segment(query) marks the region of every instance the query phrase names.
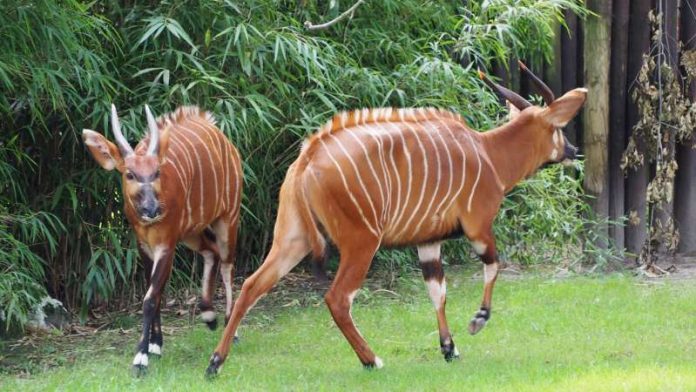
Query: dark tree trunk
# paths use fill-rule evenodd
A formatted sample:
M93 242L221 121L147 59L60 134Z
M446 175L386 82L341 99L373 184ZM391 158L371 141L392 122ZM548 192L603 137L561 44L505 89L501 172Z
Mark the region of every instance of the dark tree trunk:
M583 86L578 82L578 69L577 65L580 54L578 50L578 39L579 35L578 24L578 19L576 15L569 11L565 11L565 19L568 29L562 29L561 36L561 40L562 92L566 92L577 87ZM565 127L566 136L571 143L579 146L577 134L577 117L573 120Z
M624 199L625 177L620 165L623 152L626 146L626 87L627 83L626 72L628 49L628 38L629 0L613 0L612 36L611 40L610 97L610 127L609 172L610 190L609 215L612 220L620 220L624 215ZM618 249L624 249L624 227L611 225L608 233Z
M609 209L608 144L609 124L609 77L611 42L611 22L612 0L588 0L585 5L597 15L589 17L585 23L584 37L585 43L585 66L584 70L586 85L589 90L583 114L584 122L583 143L585 147L585 172L584 185L585 191L590 197L589 202L594 212L600 217L608 217ZM600 235L608 236L607 226L599 227ZM595 245L606 248L606 243L602 239Z
M627 251L636 256L639 254L646 238L647 232L647 213L646 196L648 180L648 167L647 162L640 167L627 169L626 198L626 213L635 217L628 222L625 232L625 243ZM630 10L627 74L628 80L628 91L629 97L634 88L633 84L636 79L643 62L643 55L648 53L650 49L650 31L648 19L648 14L651 9L651 0L632 0ZM634 126L639 119L639 111L632 98L628 99L627 114L627 135L632 135ZM640 137L637 142L639 150L644 151L644 142Z
M696 252L696 150L692 148L696 140L692 139L677 148L678 169L675 187L675 203L674 208L676 223L680 232L680 241L678 251L682 253L691 253ZM681 36L685 50L696 50L696 40L692 39L696 34L696 16L692 15L690 10L696 10L696 0L683 0L681 23ZM696 101L696 81L685 87L687 95L692 101Z

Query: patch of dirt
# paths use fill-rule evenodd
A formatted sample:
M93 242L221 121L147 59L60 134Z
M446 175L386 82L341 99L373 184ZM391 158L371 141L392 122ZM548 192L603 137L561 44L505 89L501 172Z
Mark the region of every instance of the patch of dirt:
M659 267L666 272L666 273L660 277L675 280L696 280L696 256L690 255L677 255L672 258L661 260L658 264Z

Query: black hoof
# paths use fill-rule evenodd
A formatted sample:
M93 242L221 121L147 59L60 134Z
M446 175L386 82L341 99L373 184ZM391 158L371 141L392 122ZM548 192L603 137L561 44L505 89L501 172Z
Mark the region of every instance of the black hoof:
M367 370L371 370L380 369L383 367L383 363L381 359L379 357L375 357L375 361L373 362L363 363L364 368Z
M484 327L486 323L485 319L478 317L476 317L471 320L469 325L468 330L471 335L474 335L478 333Z
M444 344L441 343L441 351L446 361L449 362L459 358L459 353L453 342L453 341L448 342L450 343Z
M218 325L217 318L216 318L211 321L207 322L206 323L207 327L212 331L216 330Z
M138 378L145 377L147 374L147 366L141 365L133 365L132 368L132 373L134 377Z
M218 373L218 369L212 365L210 365L206 370L205 378L210 381L211 381L217 378Z
M222 360L218 354L214 353L210 360L208 368L206 370L206 378L210 380L215 378L218 374L221 366L222 364Z
M490 316L489 309L481 308L475 315L473 319L470 322L468 329L470 334L474 335L480 331L485 325Z

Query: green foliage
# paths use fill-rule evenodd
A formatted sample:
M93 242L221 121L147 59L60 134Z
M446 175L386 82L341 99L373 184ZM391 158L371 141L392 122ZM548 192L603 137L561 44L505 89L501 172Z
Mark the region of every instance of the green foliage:
M595 229L601 224L608 224L594 215L583 192L583 165L580 161L575 164L573 173L561 165L552 165L523 182L510 193L504 202L495 224L496 239L505 258L511 261L527 264L537 263L542 260L570 266L587 260L589 255L595 265L604 266L609 262L616 259L613 248L603 249L596 246L600 241L596 237L600 231ZM609 238L600 238L606 244Z
M45 278L45 262L41 255L54 255L58 245L58 235L63 234L65 228L56 216L45 212L34 212L27 209L22 205L16 205L14 210L10 210L9 206L13 199L24 196L23 190L17 187L19 173L7 163L11 157L20 161L28 158L10 144L9 148L0 144L0 187L3 191L0 195L0 329L0 333L12 329L21 329L27 321L28 313L40 299L46 295L46 290L42 283Z
M184 104L196 104L215 113L222 130L239 149L244 161L245 186L237 266L242 274L254 269L267 253L277 204L277 192L289 163L296 157L300 141L341 109L379 106L438 106L461 112L473 126L485 130L495 125L499 105L470 68L452 62L451 55L458 50L485 64L504 48L539 59L551 57L549 27L565 8L582 13L577 1L526 0L522 8L510 1L473 1L465 10L448 1L391 0L365 2L351 18L325 31L309 33L302 28L304 20L321 21L338 12L320 2L275 0L237 1L90 2L43 2L3 1L0 5L0 32L5 39L0 41L0 143L8 152L0 157L0 175L13 179L0 183L3 211L43 212L41 222L54 222L46 227L65 227L65 231L50 231L56 245L31 248L49 266L31 279L73 308L81 305L84 313L96 301L132 302L141 286L135 244L122 213L119 177L98 167L87 154L79 136L82 128L96 129L112 139L107 112L112 101L119 108L126 137L134 144L146 128L142 108L146 102L159 115ZM197 285L194 255L180 251L172 281L179 285ZM498 38L485 29L466 30L464 20L484 24L497 19L509 25ZM0 233L13 235L28 223L21 221ZM471 46L464 50L462 43L471 39Z
M552 60L553 51L552 44L556 26L560 24L565 27L564 10L568 10L581 16L586 16L588 11L583 7L583 0L475 0L467 3L467 8L463 10L457 24L460 33L456 38L455 50L461 56L477 64L489 64L491 60L506 60L512 55L518 58L527 58L540 64L544 60L548 62Z

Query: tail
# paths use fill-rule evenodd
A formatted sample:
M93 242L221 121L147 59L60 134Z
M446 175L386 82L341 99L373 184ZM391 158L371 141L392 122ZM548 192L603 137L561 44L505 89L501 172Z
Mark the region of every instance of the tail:
M326 247L326 242L323 236L320 232L317 225L316 220L310 208L303 179L303 174L309 160L302 153L294 169L294 186L296 205L306 233L311 249L313 261L318 265L323 266Z

